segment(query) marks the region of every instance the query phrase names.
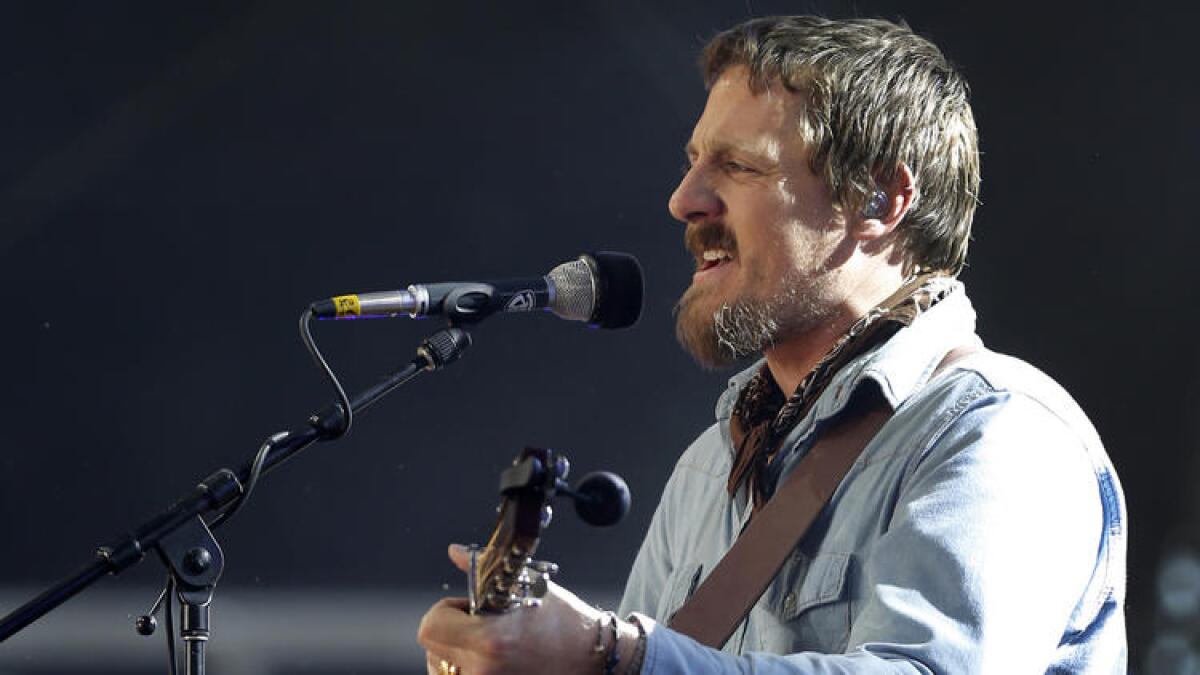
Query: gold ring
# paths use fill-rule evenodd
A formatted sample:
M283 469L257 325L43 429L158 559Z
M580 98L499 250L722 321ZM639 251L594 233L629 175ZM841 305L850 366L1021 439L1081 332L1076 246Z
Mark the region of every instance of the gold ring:
M443 659L439 663L439 675L459 675L459 670L457 666Z

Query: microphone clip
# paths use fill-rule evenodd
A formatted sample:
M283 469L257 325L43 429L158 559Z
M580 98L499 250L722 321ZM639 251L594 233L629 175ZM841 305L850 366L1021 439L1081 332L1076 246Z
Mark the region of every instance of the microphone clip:
M451 325L470 324L477 323L497 312L505 309L498 300L496 288L492 284L480 283L469 283L460 285L446 295L442 303L442 312L447 318ZM531 300L529 309L533 309Z

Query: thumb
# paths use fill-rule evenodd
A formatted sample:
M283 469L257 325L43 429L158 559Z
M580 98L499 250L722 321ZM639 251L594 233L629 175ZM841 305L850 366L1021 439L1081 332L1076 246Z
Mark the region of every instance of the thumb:
M470 562L470 552L467 546L459 544L450 544L448 548L448 556L454 565L459 569L465 573L469 570Z

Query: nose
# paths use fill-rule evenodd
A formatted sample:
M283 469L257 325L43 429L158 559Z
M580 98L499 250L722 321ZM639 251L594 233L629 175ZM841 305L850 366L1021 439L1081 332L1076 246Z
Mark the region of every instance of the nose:
M668 208L672 216L681 222L688 223L710 219L719 216L723 209L722 201L712 185L711 180L699 166L692 166L684 175L668 201Z

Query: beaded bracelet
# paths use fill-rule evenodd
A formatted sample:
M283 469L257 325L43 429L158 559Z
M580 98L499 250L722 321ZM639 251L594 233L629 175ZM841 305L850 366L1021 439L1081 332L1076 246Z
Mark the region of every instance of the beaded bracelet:
M600 621L601 626L606 618L611 620L610 626L612 637L612 641L605 658L604 666L603 675L617 675L617 667L620 661L619 652L619 621L615 613L611 611L605 611L603 616Z
M604 626L606 614L602 613L596 620L596 641L592 649L593 654L604 654L606 650L604 642Z
M628 619L638 629L638 636L636 645L634 651L630 657L627 667L625 675L631 675L640 673L647 647L647 632L641 622L635 614L631 614Z

